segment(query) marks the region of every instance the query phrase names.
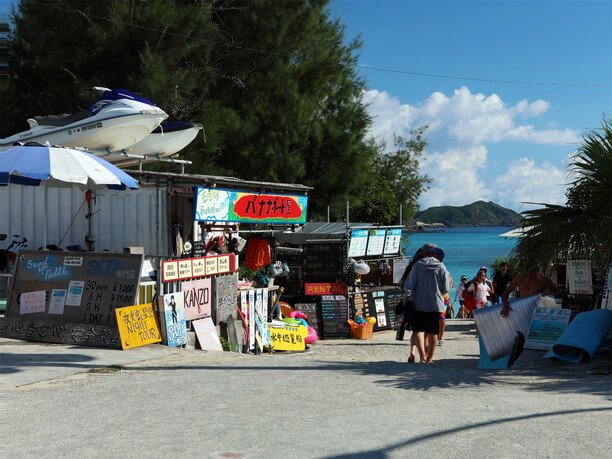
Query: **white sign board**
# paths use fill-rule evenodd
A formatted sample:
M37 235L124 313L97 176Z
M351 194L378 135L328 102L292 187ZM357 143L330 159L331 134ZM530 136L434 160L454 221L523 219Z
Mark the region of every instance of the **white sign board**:
M593 294L592 281L591 262L588 260L567 260L567 280L570 294Z
M352 258L365 256L368 239L368 235L369 231L367 230L351 230L351 237L348 252L348 257Z
M566 328L570 318L571 310L567 309L555 308L538 307L534 310L524 347L527 349L546 350L550 350L554 344Z
M384 247L385 241L386 230L374 230L369 236L367 247L366 255L371 256L382 255Z

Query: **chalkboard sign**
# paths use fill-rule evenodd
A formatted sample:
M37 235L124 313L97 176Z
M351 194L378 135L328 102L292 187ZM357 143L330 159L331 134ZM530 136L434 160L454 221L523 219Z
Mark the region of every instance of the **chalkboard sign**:
M349 335L349 327L347 322L349 318L348 307L348 302L346 297L341 295L324 295L320 297L321 299L321 311L323 339L336 338L347 338Z
M306 314L308 318L307 321L309 325L314 328L319 336L323 335L320 326L321 322L320 317L320 309L316 303L296 303L293 308Z
M206 252L205 251L205 246L204 241L199 240L201 241L193 241L192 246L192 256L195 257L201 257L205 256Z
M46 336L38 341L94 345L116 348L114 338L117 334L114 308L134 305L141 269L142 255L134 254L75 252L21 251L18 258L6 316L32 328L42 324L52 325L60 322L65 328L61 342ZM17 326L6 326L14 332L7 331L4 336L25 339L33 339L32 332L30 336L20 333ZM80 332L66 333L75 324L84 326ZM90 333L91 338L84 342L78 336L84 333Z
M397 318L396 319L395 308L398 302L403 298L404 294L404 289L393 289L391 290L385 290L385 299L388 323L391 328L395 327Z
M303 247L303 262L304 264L303 277L305 281L332 282L338 281L343 279L343 270L345 259L344 254L346 245L342 242L317 242L315 243L306 243Z

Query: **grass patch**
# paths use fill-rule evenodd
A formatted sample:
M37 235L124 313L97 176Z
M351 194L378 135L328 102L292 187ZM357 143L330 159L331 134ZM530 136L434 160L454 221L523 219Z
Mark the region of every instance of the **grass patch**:
M111 373L120 372L122 369L122 367L118 365L112 365L108 367L102 367L89 369L88 372L91 373Z

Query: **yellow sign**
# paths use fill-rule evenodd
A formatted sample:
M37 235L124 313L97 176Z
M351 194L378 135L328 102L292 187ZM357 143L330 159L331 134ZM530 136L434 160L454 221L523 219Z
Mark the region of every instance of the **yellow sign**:
M128 349L155 343L162 342L161 333L153 306L150 302L149 304L145 304L116 308L115 312L122 349Z
M305 339L308 334L308 332L306 328L302 326L297 327L295 326L286 326L283 328L277 328L271 327L270 331L271 337L272 349L280 351L301 351L305 350Z

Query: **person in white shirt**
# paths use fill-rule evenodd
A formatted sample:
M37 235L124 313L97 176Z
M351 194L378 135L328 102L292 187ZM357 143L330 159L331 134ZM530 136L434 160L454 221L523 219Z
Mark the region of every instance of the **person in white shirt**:
M469 286L467 290L470 295L476 300L476 308L484 308L487 304L487 297L492 295L493 293L489 283L487 281L486 276L486 272L484 269L480 269L478 272L476 277Z

